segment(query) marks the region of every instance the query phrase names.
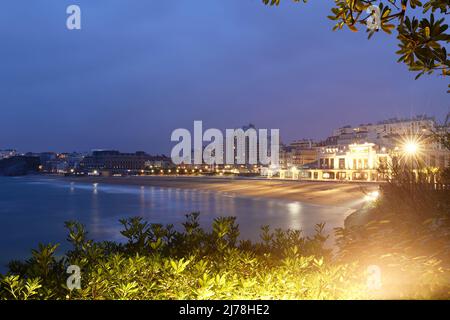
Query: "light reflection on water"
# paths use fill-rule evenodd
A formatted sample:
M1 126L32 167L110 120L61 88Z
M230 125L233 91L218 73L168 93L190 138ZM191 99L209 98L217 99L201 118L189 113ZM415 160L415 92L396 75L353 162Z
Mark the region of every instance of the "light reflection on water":
M221 216L236 216L241 232L241 238L257 240L261 225L269 225L273 228L283 228L302 229L305 234L311 234L316 223L326 222L328 230L342 225L344 219L348 213L348 209L313 205L292 201L286 201L263 198L247 198L207 191L201 191L173 188L161 188L150 186L130 186L95 184L87 184L44 177L28 177L14 178L0 177L0 266L14 258L20 259L28 256L31 248L35 248L39 242L46 243L61 243L64 249L68 248L66 241L66 231L63 226L66 220L76 220L85 224L89 232L89 236L97 240L124 240L120 234L121 226L118 219L140 215L151 223L174 224L178 229L185 218L185 214L196 211L201 212L200 222L203 227L209 227L214 218Z

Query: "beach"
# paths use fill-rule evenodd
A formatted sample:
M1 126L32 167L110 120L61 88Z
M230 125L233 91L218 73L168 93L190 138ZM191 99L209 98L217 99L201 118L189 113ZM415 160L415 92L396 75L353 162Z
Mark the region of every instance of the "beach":
M335 206L340 206L352 208L359 208L363 202L365 192L370 192L378 189L378 184L370 183L321 182L252 178L230 177L183 176L151 176L97 177L89 176L91 177L64 177L72 182L110 184L142 186L152 186L166 188L173 188L214 191L235 196L258 198L269 198L303 202L313 204Z

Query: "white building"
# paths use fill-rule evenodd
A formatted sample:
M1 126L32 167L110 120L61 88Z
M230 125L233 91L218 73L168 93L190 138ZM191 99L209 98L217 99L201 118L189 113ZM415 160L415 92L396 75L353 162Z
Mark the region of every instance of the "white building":
M450 133L449 115L444 125L439 125L434 118L426 116L418 116L407 119L391 119L373 124L364 124L356 127L346 126L333 130L333 135L321 143L322 147L316 148L316 156L313 152L308 155L309 166L303 166L294 161L294 148L290 146L283 149L280 154L280 165L277 170L268 168L262 172L269 177L275 176L283 179L328 180L351 181L380 181L386 179L393 164L408 165L413 164L415 169L424 168L431 168L439 171L450 166L450 151L436 140L436 133ZM304 146L307 140L300 140L299 145ZM313 162L315 156L317 161Z
M450 154L449 150L436 141L435 134L436 132L449 130L448 122L440 127L433 117L425 116L417 116L412 118L404 119L393 118L373 124L364 124L355 127L347 126L334 130L332 137L328 138L329 145L335 147L340 148L354 144L374 143L379 148L385 148L388 153L392 156L397 156L401 158L405 144L414 143L418 145L417 162L423 167L431 167L444 168L450 166Z
M387 152L386 148L379 148L375 143L366 143L362 144L352 144L347 146L335 147L323 147L318 150L316 166L308 169L302 169L301 167L293 166L288 168L268 169L262 174L270 178L276 176L282 179L303 180L328 180L351 181L380 181L385 179L387 175L387 170L391 163L391 157ZM382 172L384 168L386 172Z
M367 142L363 144L351 144L347 146L336 147L334 148L325 147L320 150L319 157L319 164L318 169L309 170L311 173L311 178L317 180L345 180L352 181L356 180L373 181L383 180L386 177L381 173L380 169L387 169L391 162L391 158L387 152L386 148L381 148L375 144Z
M416 116L416 117L405 119L394 118L382 121L375 124L363 124L354 127L350 126L345 126L334 130L330 141L335 141L335 144L339 146L352 144L353 143L362 143L367 142L374 143L378 145L393 148L398 144L399 137L408 136L426 136L436 131L438 126L434 118L427 116Z

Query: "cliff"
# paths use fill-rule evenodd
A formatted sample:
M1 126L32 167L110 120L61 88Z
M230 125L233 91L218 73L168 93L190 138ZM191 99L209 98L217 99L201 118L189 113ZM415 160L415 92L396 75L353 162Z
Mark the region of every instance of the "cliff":
M0 160L0 175L9 176L16 176L25 175L29 173L37 172L39 169L40 161L38 157L24 156L16 156Z

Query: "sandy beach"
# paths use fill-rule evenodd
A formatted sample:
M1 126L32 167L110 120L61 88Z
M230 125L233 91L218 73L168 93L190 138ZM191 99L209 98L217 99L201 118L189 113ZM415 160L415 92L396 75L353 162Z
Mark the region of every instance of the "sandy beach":
M342 206L352 208L357 208L361 206L365 193L378 189L378 184L361 183L321 182L278 180L243 178L218 177L166 176L130 176L128 177L67 177L63 178L74 182L144 186L151 186L167 188L176 188L200 190L206 190L225 193L237 196L282 199L322 205Z

